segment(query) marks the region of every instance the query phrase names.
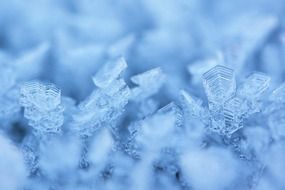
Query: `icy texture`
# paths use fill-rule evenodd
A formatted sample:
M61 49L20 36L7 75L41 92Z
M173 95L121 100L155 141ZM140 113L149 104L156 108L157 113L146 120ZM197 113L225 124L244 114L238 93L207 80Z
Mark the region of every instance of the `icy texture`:
M132 76L130 81L139 86L132 89L132 95L134 100L140 101L145 99L157 93L165 81L165 76L160 68L157 68L150 70L135 76Z
M96 86L100 88L105 88L111 85L111 84L115 79L119 78L120 74L127 68L127 65L124 59L122 58L113 61L106 63L102 69L93 77L93 81Z
M78 105L78 108L73 115L73 120L71 124L74 129L78 131L83 135L91 136L96 130L104 126L108 126L112 128L117 127L112 124L116 121L123 112L124 108L128 102L130 94L130 90L126 83L120 76L121 74L127 66L126 62L121 58L115 60L104 65L102 69L93 77L93 81L95 85L100 88L95 89L85 100Z
M203 74L203 83L208 99L208 101L213 103L216 104L222 104L231 97L234 96L236 88L236 83L235 79L234 72L232 69L222 66L218 65Z
M210 130L217 132L221 134L230 134L234 132L238 129L241 128L240 123L241 118L238 112L241 105L241 100L234 98L236 91L236 84L234 72L232 69L219 65L214 67L205 73L203 75L203 84L208 98L209 104L209 108L211 117Z
M187 115L187 117L196 118L203 118L201 117L205 116L205 110L202 106L202 101L198 99L196 99L186 92L187 91L182 90L180 93L181 95L181 99L185 115L186 113Z
M60 132L60 128L62 125L64 120L63 115L64 108L61 104L61 93L59 89L52 84L44 84L37 81L29 82L22 85L20 89L20 93L21 95L20 99L20 103L24 108L24 117L29 120L29 125L33 127L37 131L35 132L44 133L48 132L55 133Z
M0 189L9 190L206 190L284 190L285 150L285 35L284 8L285 0L220 1L198 0L123 0L31 0L27 3L21 0L0 0Z
M257 99L268 89L270 81L270 77L269 77L262 73L254 73L250 75L243 84L238 90L237 95L240 97L247 98L245 99L255 100Z

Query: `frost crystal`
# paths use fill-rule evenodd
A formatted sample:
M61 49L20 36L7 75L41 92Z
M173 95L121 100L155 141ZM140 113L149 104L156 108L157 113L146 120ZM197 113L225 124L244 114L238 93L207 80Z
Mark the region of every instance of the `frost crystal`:
M198 99L195 99L185 91L183 89L180 93L181 95L181 99L184 112L186 113L188 117L196 118L200 118L204 116L205 109L202 106L202 101Z
M147 98L158 92L161 87L165 81L165 76L160 68L156 68L151 70L150 70L135 76L131 77L131 81L139 87L132 88L133 99L139 101Z
M225 103L224 108L225 126L225 127L222 133L225 134L231 134L243 127L243 112L242 105L243 107L243 102L241 99L237 98L232 98Z
M114 61L111 61L105 64L103 68L93 77L93 81L96 86L100 88L105 88L111 85L112 82L120 76L123 71L127 68L127 64L123 58L120 58Z
M211 69L207 72L203 74L203 85L209 101L210 102L217 104L221 104L231 97L234 96L236 89L236 83L235 79L234 72L232 69L219 65Z
M20 103L24 108L24 116L29 120L29 124L37 131L35 132L44 133L49 132L53 133L60 132L60 128L63 123L63 106L59 103L61 103L61 93L59 89L52 84L46 84L36 81L31 81L33 82L28 82L22 85L20 89L21 96L20 99Z
M223 66L218 65L211 69L203 75L203 84L208 98L209 104L209 108L211 116L211 120L210 129L216 132L223 134L230 134L241 127L236 125L240 125L238 121L236 121L238 117L235 109L240 106L239 100L235 99L230 100L230 98L234 97L236 92L236 83L234 74L233 70Z
M240 97L247 98L245 99L255 100L257 99L268 89L270 81L270 77L269 77L262 73L257 73L257 72L250 75L239 89L238 88L237 95Z
M78 110L73 116L73 120L72 124L74 127L74 129L80 131L82 135L92 135L96 130L105 125L113 127L117 127L112 125L118 118L123 112L124 108L128 102L130 94L130 90L123 79L119 77L122 72L127 66L125 61L121 58L113 62L108 63L93 77L93 81L98 88L93 91L90 96L78 105Z

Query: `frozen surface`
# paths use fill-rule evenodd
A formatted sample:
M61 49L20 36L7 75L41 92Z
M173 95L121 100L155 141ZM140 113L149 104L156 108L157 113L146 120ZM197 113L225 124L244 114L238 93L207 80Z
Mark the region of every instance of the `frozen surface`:
M240 0L236 1L220 0L215 1L205 0L76 0L0 0L0 190L207 190L285 190L285 184L285 76L285 8L285 0Z

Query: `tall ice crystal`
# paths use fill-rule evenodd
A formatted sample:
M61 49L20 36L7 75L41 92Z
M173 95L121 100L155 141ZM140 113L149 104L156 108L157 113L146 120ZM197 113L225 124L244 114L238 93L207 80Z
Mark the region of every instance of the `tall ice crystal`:
M236 82L234 72L233 70L224 66L218 65L203 74L203 84L206 94L208 98L210 114L210 118L211 122L209 126L209 129L215 132L225 135L230 135L235 131L240 128L236 123L238 118L235 108L239 106L235 104L239 102L234 99L233 101L227 101L235 96L236 90Z
M213 103L218 105L223 103L234 95L236 91L236 82L234 72L233 70L224 66L218 65L216 66L205 73L203 75L203 85L209 102Z
M29 125L33 127L36 132L43 133L57 133L61 131L60 127L62 126L64 120L63 115L64 108L61 104L61 92L55 85L48 83L47 84L36 81L28 82L23 84L20 88L20 103L24 108L24 114L25 118L29 120Z
M125 107L128 102L130 94L130 90L129 88L121 76L127 65L123 58L119 58L112 61L103 66L93 78L94 84L98 87L83 101L78 105L78 109L73 115L73 121L71 125L75 130L80 132L84 136L91 136L95 131L104 126L108 126L115 130L116 126L112 124L119 118L119 117L123 112Z

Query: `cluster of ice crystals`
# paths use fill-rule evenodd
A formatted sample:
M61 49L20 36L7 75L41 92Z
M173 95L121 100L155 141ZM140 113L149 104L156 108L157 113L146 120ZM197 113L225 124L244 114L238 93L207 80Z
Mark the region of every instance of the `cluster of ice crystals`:
M98 129L104 126L117 127L113 125L113 124L119 117L123 112L124 108L128 102L130 95L130 90L129 88L121 76L121 74L127 66L126 62L123 58L119 58L105 64L101 70L93 77L93 81L97 88L82 102L78 105L78 109L73 116L73 120L71 124L75 130L79 131L83 135L90 136Z
M239 129L243 127L243 122L244 118L248 117L252 114L258 112L262 109L260 103L262 96L269 87L271 78L265 74L256 72L248 76L244 82L240 86L236 87L236 82L234 72L233 70L226 67L218 65L203 74L203 83L208 99L209 104L210 118L211 122L210 127L211 130L225 135L230 135Z
M60 128L62 125L64 120L63 115L64 108L61 104L61 92L55 85L51 84L46 84L36 81L31 81L33 82L28 82L21 85L20 90L20 103L24 108L24 117L29 120L29 125L33 127L37 132L42 133L50 132L51 133L55 133L60 132Z
M285 35L284 8L285 0L220 1L198 0L126 0L122 1L108 0L31 0L27 3L20 0L0 0L0 190L152 190L285 190L285 167Z
M236 84L234 72L232 69L219 65L214 67L205 73L203 75L203 84L208 98L209 104L209 108L211 116L211 120L210 129L214 131L218 132L222 134L226 134L234 132L238 127L233 123L238 122L235 108L239 107L240 102L236 99L230 99L235 95L236 91Z

